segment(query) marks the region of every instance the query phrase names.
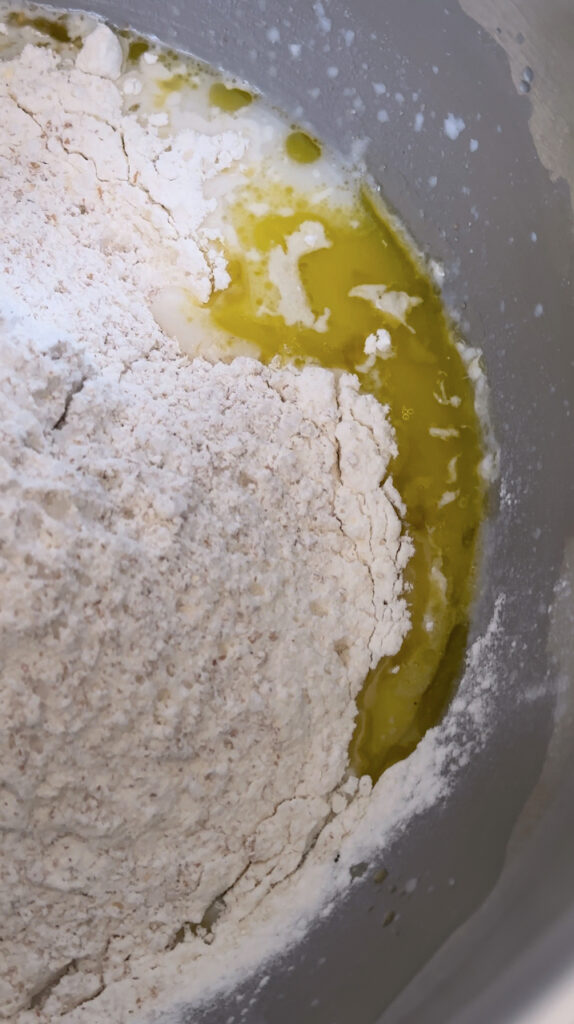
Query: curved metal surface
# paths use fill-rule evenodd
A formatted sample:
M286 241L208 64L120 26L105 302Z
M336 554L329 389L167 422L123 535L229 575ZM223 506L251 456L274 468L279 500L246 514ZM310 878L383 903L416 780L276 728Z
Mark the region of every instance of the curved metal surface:
M519 941L536 932L540 917L519 914L520 906L533 888L542 890L548 881L535 874L549 850L540 816L503 869L508 841L517 819L540 774L553 726L559 674L548 653L549 611L574 518L572 402L574 398L572 350L574 248L569 190L563 179L552 180L539 157L529 128L530 96L515 89L504 50L451 0L355 0L349 9L342 0L285 3L278 0L220 0L216 5L192 0L158 4L150 0L98 0L89 5L116 24L129 24L241 76L344 152L366 139L366 165L421 247L446 264L446 299L463 313L462 329L470 342L483 349L492 391L492 415L502 455L502 499L493 517L474 626L475 636L488 621L498 593L507 594L498 664L504 681L493 731L483 755L471 764L449 802L422 816L384 853L385 883L374 881L379 862L350 887L348 898L294 950L277 963L267 985L259 987L257 977L200 1015L180 1007L171 1022L213 1024L241 1019L246 1024L350 1024L462 1021L461 1012L519 951ZM554 816L556 878L571 871L561 857L559 785L556 780L544 800L544 814ZM444 133L444 119L451 113L465 122L456 140ZM407 878L419 879L414 893L404 890ZM290 43L301 43L301 57L292 58ZM416 113L424 115L422 130L414 131ZM455 941L430 960L457 929ZM568 842L574 846L574 825L568 822ZM544 10L564 8L553 1Z

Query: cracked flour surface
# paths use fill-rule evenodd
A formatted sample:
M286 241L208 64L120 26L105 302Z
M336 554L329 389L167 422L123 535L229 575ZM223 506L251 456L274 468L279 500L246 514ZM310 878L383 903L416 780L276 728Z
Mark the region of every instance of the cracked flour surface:
M348 777L348 754L359 691L370 667L398 650L410 624L401 573L413 549L401 526L401 502L387 474L395 444L385 411L350 377L321 369L266 366L243 356L228 364L187 359L155 321L150 308L159 288L186 287L202 302L228 279L206 186L248 156L249 140L240 130L206 135L191 130L161 139L152 126L123 113L113 35L100 27L101 63L93 39L76 66L63 66L52 51L28 46L18 59L0 64L0 214L4 228L0 242L0 707L0 1017L16 1021L83 1021L82 1006L98 1021L98 1002L115 982L137 977L139 957L169 958L176 937L200 922L217 897L224 930L226 899L234 898L236 924L297 869L325 825L369 790L369 782ZM125 1018L116 1006L114 1024Z

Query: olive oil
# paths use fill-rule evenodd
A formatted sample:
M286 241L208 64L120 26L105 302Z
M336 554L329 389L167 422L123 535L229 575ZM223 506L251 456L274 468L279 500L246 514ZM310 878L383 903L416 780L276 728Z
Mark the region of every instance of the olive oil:
M212 105L228 113L233 113L252 103L253 97L251 93L243 89L227 86L222 82L215 82L211 87L209 93L209 100Z
M55 42L67 44L72 42L72 38L68 30L66 15L58 17L31 16L21 11L12 11L7 14L5 19L7 24L13 27L19 28L28 27L33 29L38 33L46 36Z
M463 662L480 523L485 511L485 491L480 469L483 452L472 384L434 284L414 253L371 198L363 193L353 209L333 209L326 203L312 205L290 188L270 190L253 188L250 198L273 210L265 215L249 212L254 203L242 201L232 214L240 245L230 260L231 286L210 299L211 316L217 327L255 344L265 362L276 356L299 363L313 360L327 367L358 373L363 388L388 407L400 451L389 469L406 507L405 523L416 548L405 573L412 626L397 656L385 659L369 674L358 703L358 719L351 749L352 768L376 779L386 767L409 754L427 729L438 722L451 696ZM274 246L286 247L286 239L309 220L321 223L330 245L301 257L298 271L314 316L330 311L325 331L286 325L282 318L262 311L266 258ZM379 284L423 300L412 308L404 324L348 292L361 284ZM392 337L392 353L366 369L365 338L383 326Z
M321 147L317 141L312 138L306 133L301 131L296 130L289 133L285 141L286 152L291 159L302 164L312 163L321 157Z

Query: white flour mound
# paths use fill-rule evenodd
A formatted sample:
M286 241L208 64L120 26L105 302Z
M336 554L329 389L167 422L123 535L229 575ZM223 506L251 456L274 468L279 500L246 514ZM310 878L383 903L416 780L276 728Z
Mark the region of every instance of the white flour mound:
M49 50L31 47L0 67L1 280L0 285L0 836L0 1016L15 1021L73 1019L83 1003L98 1020L98 998L113 981L138 977L138 958L156 955L158 966L184 926L200 925L216 897L232 893L238 921L296 870L324 829L370 788L348 777L348 751L356 710L354 700L370 667L398 650L410 624L401 575L412 549L401 528L401 502L387 474L395 444L385 411L349 377L317 368L267 367L245 357L228 364L186 360L149 311L160 288L184 287L202 301L229 280L213 223L208 183L245 158L249 143L240 130L159 137L153 128L122 112L116 39L102 26L71 68Z

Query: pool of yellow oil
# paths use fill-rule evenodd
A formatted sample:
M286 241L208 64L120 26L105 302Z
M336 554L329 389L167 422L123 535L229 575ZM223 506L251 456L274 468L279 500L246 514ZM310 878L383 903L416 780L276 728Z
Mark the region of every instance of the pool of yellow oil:
M294 130L287 135L285 142L285 148L287 153L294 162L305 164L314 162L320 158L322 150L320 144L306 133L299 130Z
M8 26L16 28L31 28L41 35L45 35L57 43L69 43L73 41L68 29L66 13L59 16L50 13L46 16L28 14L26 11L9 11L5 17L5 22Z
M211 104L228 113L232 113L251 104L253 98L252 94L245 90L240 88L227 86L223 82L217 81L211 87L209 93L209 99Z
M276 356L299 363L314 360L327 367L357 372L363 389L388 406L400 451L389 470L406 506L406 526L416 548L405 574L412 626L397 656L385 658L370 672L358 701L358 717L351 748L351 767L376 779L389 766L412 751L427 729L440 719L452 695L463 664L480 522L484 515L485 495L479 467L483 454L473 388L446 317L439 294L416 256L371 199L363 195L353 210L335 210L324 204L314 205L288 188L252 194L276 211L262 216L251 213L243 201L233 214L240 247L230 263L231 286L211 298L211 316L218 327L257 345L265 362ZM305 255L299 262L300 277L314 314L331 309L325 333L286 324L279 316L260 312L265 258L273 246L281 245L306 220L321 221L331 246ZM387 319L368 302L348 294L354 286L366 283L381 284L423 299L410 313L406 326ZM391 330L393 354L364 373L357 368L365 364L365 337L383 326ZM257 251L260 261L251 262L245 253Z

